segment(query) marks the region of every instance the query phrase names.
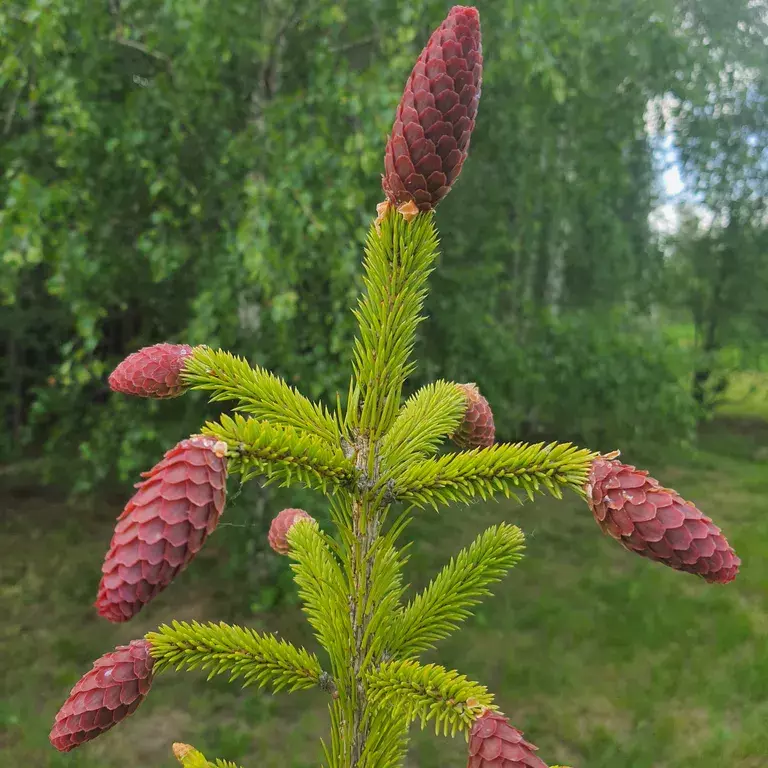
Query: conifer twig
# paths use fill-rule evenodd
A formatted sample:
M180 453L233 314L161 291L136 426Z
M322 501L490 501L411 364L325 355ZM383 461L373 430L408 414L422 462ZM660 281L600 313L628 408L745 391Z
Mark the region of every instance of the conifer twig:
M231 681L242 678L244 687L254 683L261 687L268 686L275 692L285 688L291 691L309 688L319 684L322 670L316 656L272 635L258 633L251 629L223 624L204 624L173 621L170 626L162 624L157 631L148 633L146 637L150 644L157 672L170 667L192 670L198 667L209 672L208 680L218 674L229 673Z
M338 428L336 422L327 409L310 401L280 378L260 367L250 365L242 358L221 350L214 350L207 347L197 347L186 362L182 377L191 388L211 392L210 402L233 400L238 402L234 410L249 414L259 420L264 420L279 426L293 427L305 433L310 433L335 446L339 445Z
M465 676L435 664L424 665L412 660L384 662L367 676L367 687L371 701L380 707L390 708L396 712L405 714L409 720L420 718L422 729L428 720L434 720L437 734L442 729L444 733L454 735L457 730L467 730L479 714L488 709L493 709L493 695L488 692L485 686L469 681Z
M478 496L487 499L500 492L506 496L518 499L517 489L532 500L535 493L547 491L556 498L562 497L562 488L568 488L583 496L583 488L596 453L575 447L568 443L517 444L499 444L486 448L449 454L411 464L395 479L393 492L397 499L420 507L459 502L468 503Z
M486 530L467 548L460 551L437 575L426 588L395 616L387 649L393 657L410 657L432 648L436 641L446 637L457 628L458 623L470 615L470 609L480 602L481 598L489 594L489 585L500 580L523 557L524 537L519 527L503 523Z
M309 487L325 491L329 488L333 490L354 485L356 478L354 466L344 455L340 449L332 446L311 433L306 433L289 426L280 426L236 413L233 418L223 414L219 422L208 422L202 432L226 443L228 448L230 470L241 472L244 481L258 475L264 475L269 482L279 482L284 485L289 485L295 480Z

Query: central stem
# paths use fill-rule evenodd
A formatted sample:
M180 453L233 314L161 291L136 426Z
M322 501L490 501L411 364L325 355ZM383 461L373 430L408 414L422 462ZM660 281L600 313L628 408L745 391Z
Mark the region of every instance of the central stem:
M374 583L378 576L380 533L391 499L385 488L380 487L380 443L392 425L400 406L403 383L410 371L409 358L426 291L426 281L438 249L432 217L422 217L416 224L391 211L369 238L364 266L367 289L356 314L361 328L355 347L355 368L345 422L345 454L355 460L357 482L349 497L351 521L345 515L345 537L349 594L349 638L345 637L349 660L344 659L339 672L345 681L343 698L334 714L334 738L340 765L331 768L379 768L399 764L398 750L404 746L408 723L403 720L401 737L396 736L401 723L377 708L373 711L367 696L366 679L370 666L379 664L382 658L372 658L372 643L378 648L382 638L371 638L371 621L377 621L377 606L371 605L371 596L386 592L386 585Z
M369 600L373 562L370 554L379 532L381 509L367 498L365 488L375 482L376 465L369 460L375 453L375 445L362 438L357 447L356 465L365 481L355 493L352 516L354 539L354 548L351 554L352 592L350 596L350 608L353 646L352 657L352 687L353 714L350 744L350 768L360 767L369 729L366 694L363 681L364 671L363 667L368 650L365 638L371 608Z

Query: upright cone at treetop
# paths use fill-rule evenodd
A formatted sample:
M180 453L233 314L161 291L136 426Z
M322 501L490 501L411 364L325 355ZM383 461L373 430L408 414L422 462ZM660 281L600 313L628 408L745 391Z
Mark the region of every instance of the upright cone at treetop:
M473 7L455 6L429 40L419 57L407 81L385 152L385 172L382 178L382 186L388 201L397 206L412 202L422 211L432 210L448 192L460 173L469 149L471 134L474 129L481 89L483 63L479 12Z

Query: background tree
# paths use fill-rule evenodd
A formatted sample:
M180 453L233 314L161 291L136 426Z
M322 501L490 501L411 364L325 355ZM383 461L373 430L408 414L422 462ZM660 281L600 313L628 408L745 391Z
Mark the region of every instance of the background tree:
M671 289L670 306L686 306L695 328L692 380L693 394L698 403L711 406L726 390L729 371L753 365L765 347L768 270L766 230L768 223L768 125L766 83L768 60L760 54L768 29L765 10L759 3L740 4L728 14L720 3L708 2L682 7L678 23L692 34L688 54L690 73L686 83L669 94L674 142L680 155L688 202L678 234L670 243Z
M670 303L687 309L693 322L695 366L692 375L692 393L697 402L709 410L724 399L730 376L736 370L760 367L760 359L765 353L765 341L768 328L768 233L762 213L753 219L750 215L753 206L742 204L729 212L726 224L718 220L705 224L693 212L689 212L674 240L669 267L669 281Z
M6 4L0 12L2 142L0 192L2 406L5 450L44 445L49 469L77 442L81 491L106 478L116 467L103 457L119 455L118 474L125 481L170 437L169 424L180 418L191 427L201 415L201 402L177 403L161 416L108 397L103 378L115 360L152 339L218 342L276 370L317 396L337 390L337 365L353 341L348 309L358 284L359 227L378 196L370 180L380 163L381 138L401 85L402 63L445 10L439 2L295 0L291 3L187 3L181 8L133 2L94 4L57 2ZM434 321L420 340L425 376L441 372L464 380L482 358L489 381L483 382L511 436L560 434L628 445L689 436L695 411L678 358L657 319L664 259L647 219L659 199L656 159L658 129L673 137L691 198L727 221L759 231L765 180L765 19L756 3L738 3L733 14L718 2L604 1L502 2L484 8L490 58L484 106L493 117L479 122L476 159L440 219L448 241L429 311ZM647 107L660 101L671 106L671 119L649 134ZM468 208L483 238L452 226L458 208ZM629 386L632 397L615 397Z

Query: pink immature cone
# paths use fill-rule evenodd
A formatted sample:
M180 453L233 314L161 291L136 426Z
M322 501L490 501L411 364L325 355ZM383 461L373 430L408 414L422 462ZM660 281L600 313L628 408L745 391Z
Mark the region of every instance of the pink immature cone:
M304 520L315 522L313 517L303 510L296 508L288 508L282 510L272 521L268 535L268 542L272 549L279 554L285 555L289 553L290 547L287 537L288 532L297 521Z
M181 395L187 387L180 378L186 359L194 352L191 346L166 343L160 343L152 346L145 347L130 355L118 365L108 379L110 387L113 391L135 396L160 399L171 398Z
M421 53L405 86L385 152L385 173L382 177L382 186L388 201L396 206L412 202L422 211L431 210L448 192L460 173L468 152L480 97L483 65L479 12L473 7L454 6Z
M173 579L197 554L208 536L216 527L224 507L226 494L226 444L208 437L194 436L180 442L154 467L143 475L146 479L136 485L138 489L119 517L103 567L96 605L100 615L113 622L123 622L133 617L147 603L170 584Z
M537 747L524 740L522 733L510 725L506 717L500 713L488 710L475 721L470 732L468 768L547 768L546 763L536 756Z
M615 539L630 551L678 570L696 574L713 583L727 583L735 578L741 562L717 526L691 503L682 499L676 491L663 487L645 472L615 460L600 458L593 463L586 489L587 500L595 518L603 531Z
M494 444L495 436L495 428L492 410L486 398L481 395L479 390L474 383L456 385L464 395L467 403L465 413L461 424L451 439L459 448L470 449L488 447Z
M94 663L93 668L80 679L57 714L49 738L53 746L61 752L67 752L105 732L134 712L149 691L152 683L154 660L150 654L150 645L145 639L131 641L129 646L119 646L113 651L102 656Z

